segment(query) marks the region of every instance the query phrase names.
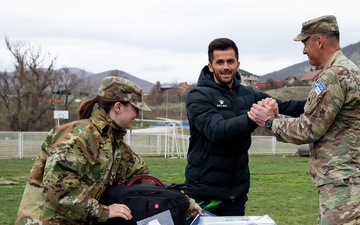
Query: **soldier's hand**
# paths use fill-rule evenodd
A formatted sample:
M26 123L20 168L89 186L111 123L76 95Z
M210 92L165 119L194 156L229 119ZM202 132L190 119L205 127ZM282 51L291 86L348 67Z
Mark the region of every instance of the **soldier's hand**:
M126 205L122 204L113 204L109 206L109 218L120 217L125 219L126 220L130 220L132 219L131 210Z
M270 106L269 105L265 105L262 103L258 104L253 104L252 107L248 113L248 117L260 126L265 126L265 121L272 117L275 117L274 113L274 109Z
M275 99L270 98L269 102L268 103L269 107L270 105L272 109L273 107L274 117L277 117L278 113L278 105Z
M273 110L274 117L277 117L278 113L278 105L275 99L271 98L267 98L265 99L264 99L258 102L258 105L265 107L271 107Z

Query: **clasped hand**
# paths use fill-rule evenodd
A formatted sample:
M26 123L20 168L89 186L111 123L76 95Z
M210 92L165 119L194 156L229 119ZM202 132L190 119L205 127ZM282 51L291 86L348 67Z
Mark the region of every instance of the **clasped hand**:
M265 125L266 120L267 120L272 117L277 117L278 113L278 105L276 101L274 99L270 98L266 98L253 104L249 112L248 113L249 118L255 122L257 124L264 127Z

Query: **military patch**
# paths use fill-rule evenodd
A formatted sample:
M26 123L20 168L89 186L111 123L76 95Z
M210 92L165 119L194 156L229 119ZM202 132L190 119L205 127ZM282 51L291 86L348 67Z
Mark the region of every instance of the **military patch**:
M322 91L323 91L325 87L324 86L320 81L316 81L314 87L314 89L318 96Z

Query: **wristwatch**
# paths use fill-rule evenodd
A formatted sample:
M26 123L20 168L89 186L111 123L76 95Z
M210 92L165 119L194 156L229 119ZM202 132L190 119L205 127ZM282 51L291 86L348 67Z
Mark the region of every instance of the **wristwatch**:
M269 118L267 121L266 119L265 126L265 127L269 129L270 130L271 130L272 124L274 117Z

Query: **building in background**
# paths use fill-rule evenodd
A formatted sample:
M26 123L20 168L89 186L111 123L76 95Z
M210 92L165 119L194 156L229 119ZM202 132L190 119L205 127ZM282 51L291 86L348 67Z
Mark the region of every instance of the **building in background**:
M245 86L250 86L255 87L257 82L259 81L259 76L255 75L244 70L239 69L238 71L241 77L241 84Z
M311 71L305 74L300 80L310 85L316 80L319 75L321 71L322 70L313 70L315 71Z

